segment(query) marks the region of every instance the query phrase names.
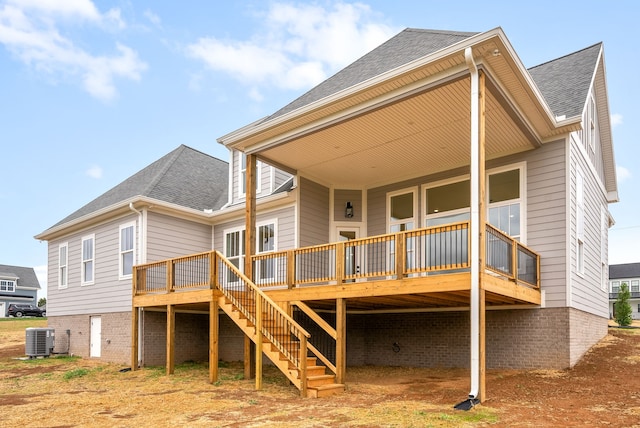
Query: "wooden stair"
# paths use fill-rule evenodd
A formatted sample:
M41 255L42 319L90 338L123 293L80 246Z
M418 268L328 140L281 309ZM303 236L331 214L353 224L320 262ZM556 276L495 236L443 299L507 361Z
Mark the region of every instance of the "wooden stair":
M318 365L317 358L307 356L306 376L307 380L307 398L317 398L330 396L344 391L345 386L335 382L335 375L327 374L325 365ZM284 353L279 349L277 344L267 336L262 335L263 353L300 391L304 387L301 381L299 369L292 364ZM255 344L258 340L255 325L243 315L239 308L222 295L219 300L219 306L232 320ZM262 322L264 327L283 347L294 342L289 333L273 331L273 321L267 318L266 312Z

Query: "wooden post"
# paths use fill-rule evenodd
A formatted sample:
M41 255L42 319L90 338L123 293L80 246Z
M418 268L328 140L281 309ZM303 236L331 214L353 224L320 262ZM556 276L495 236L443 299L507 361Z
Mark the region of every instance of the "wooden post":
M245 189L246 193L245 210L245 254L244 273L249 279L253 281L253 269L252 258L255 253L255 248L256 240L255 236L256 222L256 156L252 154L246 154L246 181Z
M244 356L244 379L252 379L255 375L254 352L253 353L254 346L252 341L249 336L245 334L244 339L244 350L243 348Z
M301 396L306 399L307 396L307 387L308 383L307 374L307 356L308 354L307 337L303 334L300 339L300 354L299 358L300 360L300 380L301 384L300 386Z
M405 261L406 259L404 233L395 233L395 261L396 279L402 279L404 276Z
M139 318L139 308L133 306L132 308L131 325L132 329L131 334L131 368L134 372L138 367L138 346L139 334L138 330Z
M336 285L340 285L344 282L345 262L345 242L336 242L335 268L336 280Z
M486 258L486 198L485 152L486 142L485 138L486 130L486 111L485 106L486 96L485 73L479 69L479 124L479 152L478 156L479 192L479 259L479 269L480 273L479 278L479 348L479 363L480 369L478 399L482 402L486 399L485 395L486 379L486 304L485 300L486 294L483 279L485 274Z
M336 383L343 384L345 380L346 370L346 299L338 298L336 301Z
M255 360L255 364L256 382L255 386L256 390L262 389L262 361L263 345L262 326L263 322L262 305L262 300L260 296L256 296L256 313L255 315L256 319L256 323Z
M173 288L174 282L173 263L173 259L169 259L166 263L166 289L167 293L170 293L174 291L174 286Z
M175 305L167 305L167 312L166 351L166 374L169 375L174 373L175 365Z
M293 289L295 284L295 250L287 250L287 286L289 289Z
M210 304L209 312L210 316L209 323L209 379L210 383L215 383L218 378L218 366L219 354L218 350L219 338L219 320L217 296L213 295Z

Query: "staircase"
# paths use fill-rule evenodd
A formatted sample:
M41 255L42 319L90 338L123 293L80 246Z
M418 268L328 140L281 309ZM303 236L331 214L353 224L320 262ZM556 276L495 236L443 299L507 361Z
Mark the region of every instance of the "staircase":
M326 367L318 364L317 359L308 355L307 344L308 333L247 278L232 264L221 255L221 267L216 286L223 294L219 299L219 306L244 333L256 344L261 340L263 353L306 397L315 398L325 397L344 391L344 385L335 383L335 375L326 373ZM261 323L261 335L255 326ZM228 278L233 278L233 286L229 285Z

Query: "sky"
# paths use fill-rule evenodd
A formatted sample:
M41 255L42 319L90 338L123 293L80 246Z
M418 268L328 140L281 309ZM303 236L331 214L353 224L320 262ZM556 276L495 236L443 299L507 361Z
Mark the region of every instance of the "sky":
M637 76L640 60L636 38L630 36L640 23L640 12L635 0L601 1L548 1L524 2L502 1L330 1L301 2L285 1L182 1L0 0L0 260L0 264L34 267L43 288L39 296L46 296L47 243L33 239L37 234L182 144L226 160L229 154L215 139L272 113L406 27L481 32L501 26L526 67L534 66L603 41L620 201L609 206L616 223L610 230L610 264L640 262L640 144L640 87Z

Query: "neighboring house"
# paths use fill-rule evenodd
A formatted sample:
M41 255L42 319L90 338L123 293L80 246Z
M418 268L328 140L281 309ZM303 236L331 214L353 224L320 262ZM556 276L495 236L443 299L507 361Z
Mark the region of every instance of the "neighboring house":
M31 304L37 307L37 293L40 288L39 282L33 268L7 265L0 265L0 317L6 317L8 308L11 303Z
M607 205L618 200L602 44L597 44L527 70L501 28L479 33L407 29L273 114L218 139L231 151L225 201L187 209L131 194L136 212L122 196L85 208L37 237L49 241L50 285L49 314L52 324L62 327L78 316L87 327L90 314L118 314L109 325L101 324L101 356L118 340L124 359L128 341L134 370L139 364L166 364L169 373L176 361L210 359L210 379L217 377L217 360L245 359L245 374L249 374L252 342L259 369L263 351L304 394L319 395L341 389L347 365L396 365L471 368L470 398L484 399L485 367L562 368L573 366L589 348L607 333L608 229L613 222ZM117 229L134 222L135 258L132 275L122 275L99 290L99 267L111 256L110 272L118 271L116 258L124 256ZM87 238L95 248L95 285L82 286L83 251ZM216 193L214 183L184 165L190 192ZM89 331L74 345L88 356ZM319 374L318 360L336 376ZM96 247L101 241L110 248L101 256Z
M623 284L626 284L631 295L629 302L632 309L632 318L637 320L640 319L640 263L629 263L625 264L609 265L609 307L610 317L614 318L615 314L614 305L617 299L620 288Z

